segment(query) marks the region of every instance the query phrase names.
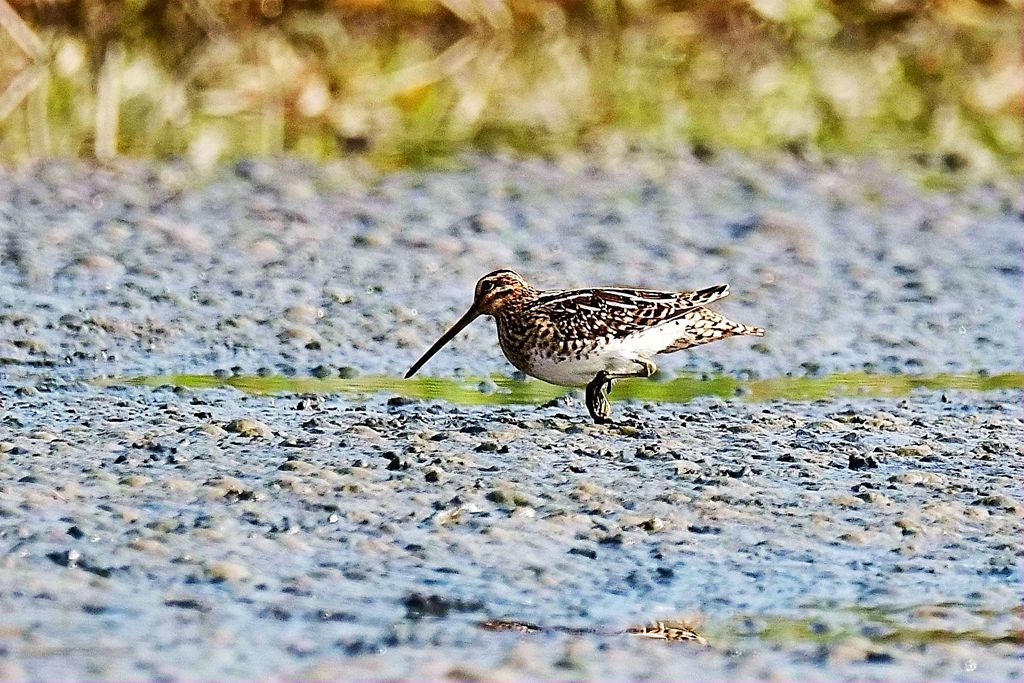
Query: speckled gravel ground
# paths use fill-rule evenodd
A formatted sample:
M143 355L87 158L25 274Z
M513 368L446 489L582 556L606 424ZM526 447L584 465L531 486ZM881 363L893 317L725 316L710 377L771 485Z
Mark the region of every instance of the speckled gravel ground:
M201 182L173 164L131 166L114 172L66 163L0 172L0 372L0 679L363 678L1018 680L1021 676L1022 409L1020 392L922 392L903 399L752 403L704 398L681 405L616 404L626 427L595 428L572 397L547 406L466 407L377 396L361 403L339 396L250 396L228 389L201 391L96 386L85 379L172 371L310 373L313 367L399 374L467 304L476 276L509 264L546 286L620 282L670 288L731 282L735 296L721 310L771 332L759 343L735 340L664 360L663 367L762 376L867 369L880 372L1003 371L1021 369L1019 199L989 186L935 194L868 163L817 165L788 158L757 161L729 155L710 162L640 153L618 158L521 161L470 158L465 170L376 176L360 166L247 162ZM430 372L479 374L507 368L482 321L431 363ZM709 646L659 642L618 633L629 626L669 616L693 619ZM521 620L548 627L540 633L494 633L476 625L489 617Z
M306 373L318 365L351 366L363 371L401 374L444 327L468 307L476 279L493 268L513 266L542 287L624 284L672 289L731 283L733 293L720 310L771 331L759 344L734 341L664 358L665 368L724 369L768 376L805 371L937 372L1020 369L1021 209L1019 197L982 185L953 195L922 191L909 180L864 163L820 166L785 157L762 163L733 155L705 165L686 155L676 158L637 154L603 161L572 158L554 162L468 159L466 171L397 173L378 178L356 164L319 167L288 163L245 162L208 181L172 165L127 167L117 173L64 163L0 173L0 231L5 261L0 273L0 359L38 364L57 363L60 376L261 369ZM424 370L445 375L460 367L477 375L507 368L488 326L481 320ZM8 365L12 377L25 365Z

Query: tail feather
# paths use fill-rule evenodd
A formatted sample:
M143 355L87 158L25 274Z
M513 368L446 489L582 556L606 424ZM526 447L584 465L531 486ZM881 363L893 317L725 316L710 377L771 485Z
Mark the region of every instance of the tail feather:
M687 307L692 307L705 306L729 295L729 284L721 284L691 292L685 292L680 294L680 302Z
M741 324L728 319L716 312L705 308L699 308L688 313L684 318L688 323L685 334L659 353L670 353L716 341L733 336L740 335L763 336L765 332L763 328Z

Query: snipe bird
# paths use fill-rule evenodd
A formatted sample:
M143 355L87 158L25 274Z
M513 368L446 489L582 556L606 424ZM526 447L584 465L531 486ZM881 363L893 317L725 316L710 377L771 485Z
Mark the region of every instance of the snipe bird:
M476 285L473 304L466 313L425 352L404 376L412 377L431 357L481 314L495 318L499 344L506 358L522 372L557 386L586 387L586 405L595 423L610 423L611 410L607 397L614 379L652 376L656 370L652 355L670 353L737 335L763 336L764 329L736 323L704 306L727 296L729 289L725 284L690 292L674 292L615 287L544 291L534 288L516 272L504 268L485 275Z

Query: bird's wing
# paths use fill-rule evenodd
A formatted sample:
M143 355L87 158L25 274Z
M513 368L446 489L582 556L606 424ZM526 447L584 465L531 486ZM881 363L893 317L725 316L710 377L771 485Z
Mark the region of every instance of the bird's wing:
M550 293L542 295L528 307L529 313L546 319L558 339L623 338L680 317L687 312L725 297L728 293L728 285L719 285L692 292L670 292L621 288L593 288Z

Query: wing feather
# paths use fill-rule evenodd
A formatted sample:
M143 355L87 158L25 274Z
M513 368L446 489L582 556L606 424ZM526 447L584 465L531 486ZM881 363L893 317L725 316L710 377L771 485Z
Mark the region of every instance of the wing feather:
M672 292L618 288L597 288L555 292L542 295L527 308L530 314L544 317L553 329L554 335L559 340L602 338L624 338L658 325L680 318L690 311L722 298L728 294L728 284L690 292Z

